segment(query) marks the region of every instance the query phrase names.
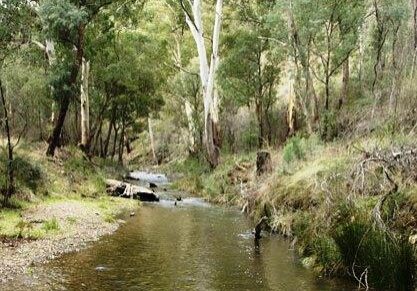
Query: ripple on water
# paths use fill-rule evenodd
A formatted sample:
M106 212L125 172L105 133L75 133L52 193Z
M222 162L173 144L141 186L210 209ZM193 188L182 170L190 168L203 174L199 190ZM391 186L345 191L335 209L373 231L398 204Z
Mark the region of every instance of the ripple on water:
M244 216L236 211L213 206L197 198L183 198L177 207L173 206L174 201L165 200L158 204L146 204L113 235L106 237L89 248L78 253L67 255L43 267L43 273L35 278L31 288L19 282L6 290L98 290L102 291L115 290L271 290L351 290L337 283L318 282L311 272L302 268L296 261L288 243L274 237L265 237L256 244L251 230L252 226ZM43 289L38 286L54 286L50 289Z

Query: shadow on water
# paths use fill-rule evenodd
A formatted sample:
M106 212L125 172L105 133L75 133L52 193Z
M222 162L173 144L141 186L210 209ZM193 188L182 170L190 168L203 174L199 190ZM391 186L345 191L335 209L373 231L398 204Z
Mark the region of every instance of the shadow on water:
M174 201L163 200L160 204L148 204L137 211L137 215L129 219L114 235L106 237L91 247L78 253L67 255L44 266L30 282L21 281L11 287L15 290L39 289L72 290L351 290L333 281L317 280L311 272L301 267L290 250L288 243L274 237L267 237L255 242L249 222L237 211L211 206L199 199L185 197L175 208Z

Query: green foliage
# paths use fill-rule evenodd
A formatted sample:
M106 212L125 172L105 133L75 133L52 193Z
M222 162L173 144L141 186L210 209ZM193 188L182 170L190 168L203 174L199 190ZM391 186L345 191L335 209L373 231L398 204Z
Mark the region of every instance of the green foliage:
M311 246L312 252L316 255L317 259L317 263L324 268L325 272L330 274L336 270L339 266L341 262L341 253L338 246L333 238L327 235L322 234L313 239Z
M13 161L12 166L14 170L16 182L18 189L25 187L29 188L32 192L36 193L45 184L44 175L38 165L34 164L25 156L17 155ZM7 162L6 153L2 152L0 155L0 188L4 189L6 182L5 178L7 169Z
M24 238L26 232L31 230L33 229L33 225L30 223L23 220L20 220L15 226L18 231L17 236L17 238Z
M415 283L414 276L417 265L415 250L406 237L404 237L388 229L384 230L376 227L369 216L369 212L370 207L365 204L359 205L341 204L339 208L339 214L334 226L334 232L333 236L339 248L344 265L352 270L358 278L366 272L369 284L378 288L384 288L400 290L409 290L413 289Z
M95 172L95 169L91 162L86 159L85 157L81 156L78 154L70 154L70 156L66 159L64 164L64 168L67 173L76 173L77 175L84 176L88 176Z
M53 218L46 221L42 224L42 229L46 231L47 232L56 231L60 229L58 220L55 218Z
M288 163L290 163L295 160L300 160L305 158L305 154L303 146L302 147L303 140L304 139L299 136L295 136L288 140L283 150L283 156L284 160Z
M86 23L88 14L85 8L81 6L81 7L70 1L62 0L48 0L42 2L39 11L47 36L57 40L63 40L70 43L74 41L77 35L79 26Z
M283 149L283 158L285 162L290 163L297 160L301 160L305 159L308 155L313 153L317 148L321 144L316 135L314 135L307 138L303 137L300 135L296 135L288 140L285 145Z
M325 111L322 116L321 120L320 121L320 132L321 138L325 141L331 141L335 139L333 138L336 138L338 134L338 125L337 118L335 112L331 111Z
M106 213L104 216L103 220L108 223L115 223L116 219L114 214L110 213Z
M407 240L392 235L383 231L374 229L372 225L357 221L344 224L337 228L335 239L340 249L345 266L352 266L356 276L361 276L365 271L368 275L368 280L375 286L381 288L394 288L398 290L411 290L414 285L414 276L416 265L414 250Z
M29 29L31 24L30 10L28 6L24 1L18 0L6 0L1 2L0 9L0 70L2 67L4 59L16 46L15 39L19 37L22 42L24 42L28 36Z

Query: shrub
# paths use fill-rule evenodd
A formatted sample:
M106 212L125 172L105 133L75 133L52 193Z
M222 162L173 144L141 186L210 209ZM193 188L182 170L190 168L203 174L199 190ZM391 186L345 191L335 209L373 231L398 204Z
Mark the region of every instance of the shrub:
M319 146L320 142L317 136L313 135L307 138L302 137L298 135L288 140L283 150L283 158L285 162L290 163L296 160L300 160L305 159L307 155L313 153L315 149Z
M85 176L90 174L94 172L94 168L91 162L89 162L86 158L75 155L72 155L65 161L64 166L66 172L71 173L76 173L80 175Z
M290 163L295 160L305 159L305 152L303 148L302 143L303 139L299 136L294 136L287 142L283 150L283 156L284 160L288 163Z
M15 173L15 177L17 190L21 187L26 187L35 192L44 184L44 180L42 172L39 166L31 163L28 158L16 155L13 162L13 166ZM8 161L5 153L3 151L0 156L0 188L4 189L6 183L6 179L7 163Z
M338 135L338 124L336 115L331 111L328 111L324 112L320 121L320 134L322 139L326 141L331 141L337 137Z

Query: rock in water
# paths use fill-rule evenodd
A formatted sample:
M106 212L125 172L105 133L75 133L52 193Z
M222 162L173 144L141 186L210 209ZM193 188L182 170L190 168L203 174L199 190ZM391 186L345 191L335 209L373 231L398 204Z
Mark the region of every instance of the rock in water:
M269 152L265 151L261 151L257 153L257 163L256 161L257 169L257 175L260 176L266 173L268 173L272 172L272 164L271 155Z
M145 187L130 184L125 182L114 180L108 179L106 181L107 187L107 191L110 195L115 196L126 198L131 198L138 199L145 202L160 202L159 196L152 191L152 190Z
M261 233L263 229L264 229L267 224L268 220L268 217L265 216L260 219L255 228L255 232L254 230L255 236L255 240L258 240L262 238Z

